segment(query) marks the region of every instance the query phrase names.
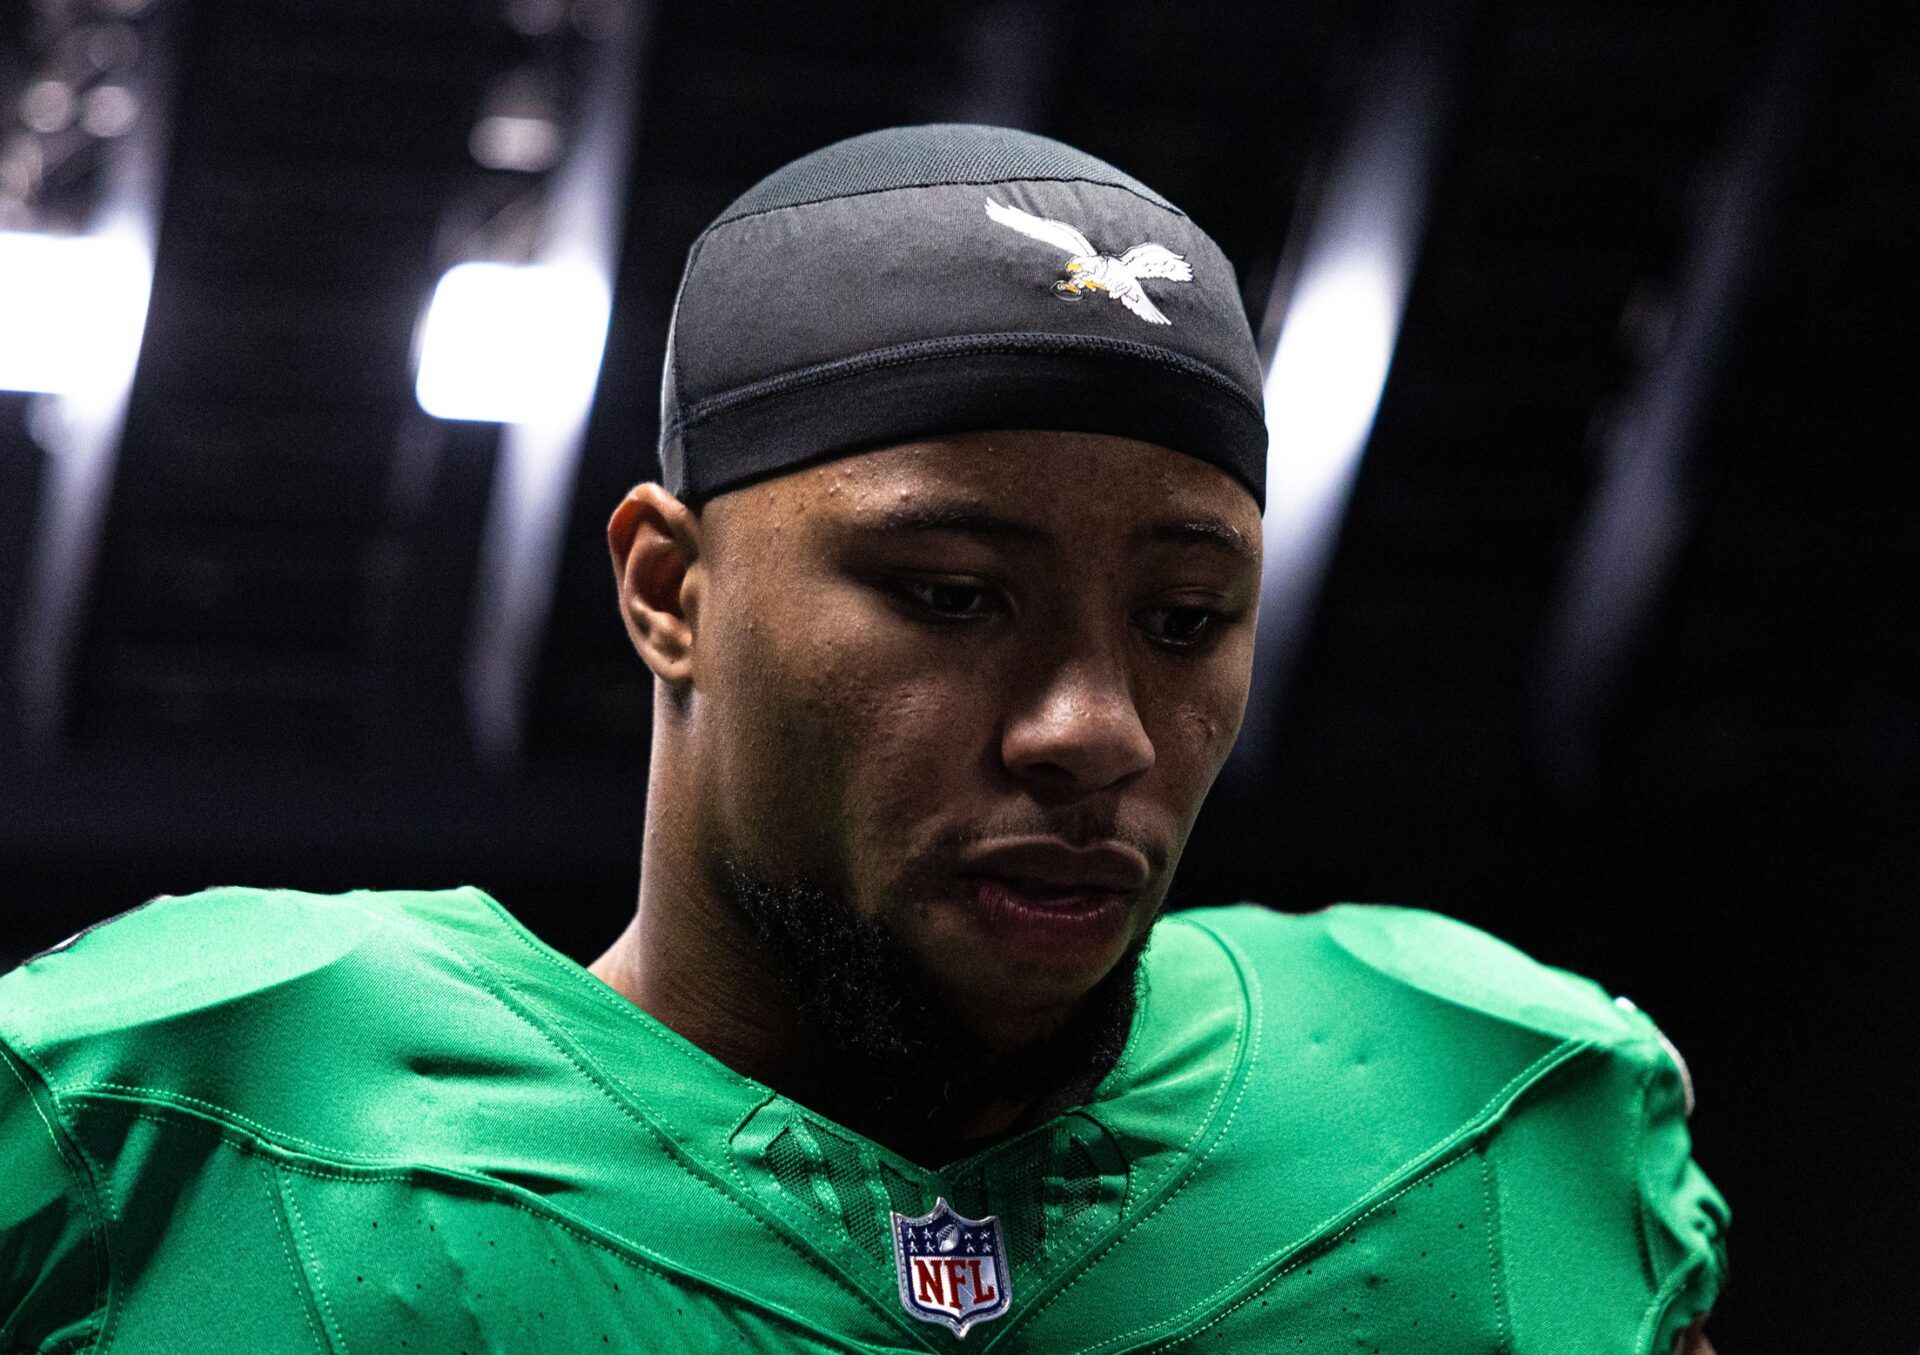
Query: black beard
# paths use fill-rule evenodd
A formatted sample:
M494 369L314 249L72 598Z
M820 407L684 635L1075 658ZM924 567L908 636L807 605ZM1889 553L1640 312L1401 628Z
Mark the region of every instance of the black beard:
M994 1051L965 1036L974 1027L964 1011L942 997L933 982L884 928L857 915L838 894L812 883L774 885L732 858L715 873L722 892L759 942L799 1015L879 1088L888 1102L938 1117L942 1112L995 1103L1068 1105L1081 1100L1119 1063L1137 1008L1143 938L1129 947L1116 966L1093 987L1058 1028L1014 1050Z

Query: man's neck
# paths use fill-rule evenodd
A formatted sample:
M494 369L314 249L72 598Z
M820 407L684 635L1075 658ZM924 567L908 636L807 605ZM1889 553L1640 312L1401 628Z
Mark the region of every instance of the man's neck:
M923 1166L938 1166L1002 1139L1081 1097L1087 1089L1062 1089L1057 1095L1018 1101L985 1099L970 1105L935 1104L884 1074L846 1058L793 1006L772 959L734 911L704 882L649 862L643 866L643 881L635 917L614 944L588 968L591 972L660 1022L736 1072L770 1086L785 1097Z

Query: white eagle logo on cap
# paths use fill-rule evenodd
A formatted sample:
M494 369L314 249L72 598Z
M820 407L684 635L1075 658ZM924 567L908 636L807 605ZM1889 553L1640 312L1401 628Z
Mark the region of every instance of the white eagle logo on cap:
M1105 292L1148 323L1164 325L1171 322L1146 294L1140 279L1150 278L1184 282L1193 280L1193 269L1183 256L1157 243L1139 243L1118 256L1100 254L1081 231L1062 221L1045 218L986 199L985 210L995 222L1065 251L1069 256L1064 266L1067 276L1052 283L1052 292L1061 299L1078 300L1089 290Z

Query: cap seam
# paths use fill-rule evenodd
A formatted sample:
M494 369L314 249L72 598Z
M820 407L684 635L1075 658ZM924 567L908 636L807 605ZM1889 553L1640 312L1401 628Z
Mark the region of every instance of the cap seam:
M717 416L761 400L887 368L971 353L1072 352L1127 358L1165 367L1203 380L1217 387L1257 420L1263 417L1260 409L1230 377L1196 358L1157 346L1099 336L1044 333L991 333L918 340L798 368L702 398L663 426L662 441L699 426Z
M1125 184L1075 175L1015 175L990 178L966 178L899 184L845 193L830 194L717 218L702 234L702 239L723 226L756 217L803 207L913 189L960 187L980 187L1018 183L1081 183L1120 190L1175 216L1190 221L1188 214L1174 204L1151 197Z

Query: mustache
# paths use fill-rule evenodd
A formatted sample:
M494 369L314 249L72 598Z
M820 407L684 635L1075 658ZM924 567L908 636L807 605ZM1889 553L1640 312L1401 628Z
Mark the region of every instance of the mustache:
M942 860L953 858L980 844L1028 837L1053 837L1075 849L1118 843L1138 851L1147 861L1152 875L1161 876L1171 861L1173 849L1164 836L1103 810L1082 806L1055 812L1025 812L957 826L938 835L929 844L931 855Z

